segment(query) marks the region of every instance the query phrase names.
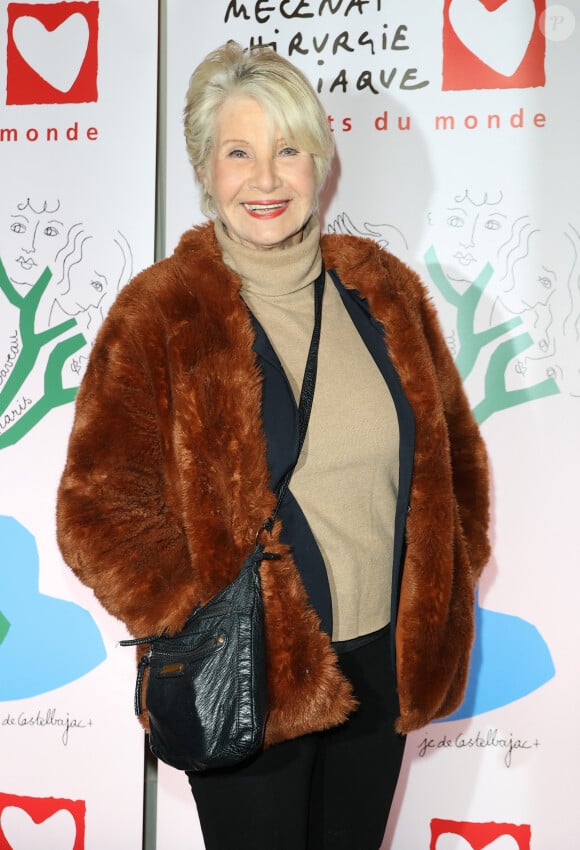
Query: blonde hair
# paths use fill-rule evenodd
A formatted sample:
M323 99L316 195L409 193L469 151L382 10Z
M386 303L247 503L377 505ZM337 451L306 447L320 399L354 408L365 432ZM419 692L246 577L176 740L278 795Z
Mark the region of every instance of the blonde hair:
M310 83L301 71L270 48L262 46L246 50L234 41L230 41L208 55L194 71L189 82L184 113L184 130L188 155L201 190L201 207L205 215L211 215L214 211L212 200L203 183L202 174L214 143L216 117L220 108L229 97L240 94L254 99L264 110L273 130L278 127L287 141L310 153L313 158L319 192L329 172L334 151L334 143L325 112Z

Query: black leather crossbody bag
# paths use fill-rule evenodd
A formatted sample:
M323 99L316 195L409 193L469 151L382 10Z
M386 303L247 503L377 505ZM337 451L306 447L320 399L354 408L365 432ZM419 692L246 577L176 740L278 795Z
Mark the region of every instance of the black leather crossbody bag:
M264 532L271 531L304 443L314 394L320 335L325 272L324 266L314 285L315 299L315 320L299 402L299 445L296 459L276 489L277 500L274 511L258 531L254 548L243 564L237 577L204 605L196 607L180 632L174 635L164 634L120 641L121 646L150 645L149 651L139 662L135 694L135 713L139 716L142 711L142 695L146 669L148 674L145 692L149 724L149 746L159 759L178 769L197 772L233 766L257 752L262 747L268 707L265 633L259 568L263 560L279 559L280 555L266 551L261 539Z

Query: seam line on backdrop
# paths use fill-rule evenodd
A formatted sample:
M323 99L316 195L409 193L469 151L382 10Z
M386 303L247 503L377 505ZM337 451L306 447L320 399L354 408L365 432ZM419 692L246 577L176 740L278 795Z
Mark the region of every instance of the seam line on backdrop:
M164 258L166 253L166 210L167 162L167 0L158 0L158 71L157 96L156 173L155 222L155 236L154 259L157 261Z
M154 260L157 261L165 257L166 247L166 215L167 111L167 0L158 0L157 43L156 165L155 188ZM144 735L143 813L142 850L156 850L157 840L158 765L156 760L150 751Z

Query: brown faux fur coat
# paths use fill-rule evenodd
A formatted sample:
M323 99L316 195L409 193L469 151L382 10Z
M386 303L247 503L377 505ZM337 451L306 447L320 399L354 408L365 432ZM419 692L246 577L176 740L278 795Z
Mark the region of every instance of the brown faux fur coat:
M235 577L255 538L256 530L274 506L266 460L265 439L260 419L261 376L252 347L254 331L239 292L240 279L224 265L211 223L185 233L174 255L143 272L121 291L97 338L77 400L75 420L58 497L58 541L66 561L110 613L123 620L136 637L180 628L196 603L206 601ZM332 235L321 238L326 268L335 268L345 286L359 291L384 327L388 350L416 419L415 453L410 506L406 530L406 552L396 631L397 676L401 714L396 727L406 733L456 709L464 692L474 625L474 587L488 556L488 475L485 449L425 290L413 272L370 240ZM349 684L338 670L328 636L320 631L289 549L279 542L279 522L270 549L283 555L280 561L264 561L261 569L268 654L269 715L265 743L269 744L342 723L355 705Z

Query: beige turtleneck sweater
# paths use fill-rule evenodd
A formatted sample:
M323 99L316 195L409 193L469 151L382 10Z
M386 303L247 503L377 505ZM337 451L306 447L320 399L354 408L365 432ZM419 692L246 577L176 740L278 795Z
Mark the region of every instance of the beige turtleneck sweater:
M304 446L289 487L306 517L323 556L328 573L333 609L333 640L347 640L378 630L389 622L394 529L398 484L399 431L396 411L388 387L354 325L331 278L327 275L324 295L317 379L311 416ZM241 276L241 296L264 329L284 369L297 401L299 397L314 320L313 284L321 269L320 230L314 217L308 223L301 243L284 249L261 250L240 245L229 238L221 222L215 221L215 232L226 264Z

